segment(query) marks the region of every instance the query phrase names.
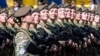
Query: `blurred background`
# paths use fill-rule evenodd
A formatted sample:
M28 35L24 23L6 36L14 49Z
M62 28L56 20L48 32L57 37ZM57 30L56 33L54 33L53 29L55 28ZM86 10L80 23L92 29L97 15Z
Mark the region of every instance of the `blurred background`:
M84 7L90 7L91 6L90 2L91 3L90 1L93 1L93 4L95 4L97 8L97 11L100 12L99 10L100 8L100 0L4 0L0 0L0 8L12 8L17 5L22 6L32 6L33 8L37 8L39 6L46 4L50 5L52 1L56 3L57 5L62 4L67 4L65 3L71 4L73 2L71 1L75 1L76 8L77 7L81 7L81 5L84 5Z

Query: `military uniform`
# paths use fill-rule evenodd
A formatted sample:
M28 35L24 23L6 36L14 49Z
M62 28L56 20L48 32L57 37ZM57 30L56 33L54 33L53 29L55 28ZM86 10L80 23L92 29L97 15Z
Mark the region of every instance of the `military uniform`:
M35 43L33 42L30 36L30 34L28 30L29 29L20 28L19 29L16 34L14 40L15 44L14 48L15 46L15 56L26 56L31 55L30 52L32 50L28 49L30 45L34 46ZM24 16L30 12L31 10L31 8L29 7L23 7L21 8L17 11L15 12L14 16L16 17L20 17ZM21 12L23 13L20 13Z

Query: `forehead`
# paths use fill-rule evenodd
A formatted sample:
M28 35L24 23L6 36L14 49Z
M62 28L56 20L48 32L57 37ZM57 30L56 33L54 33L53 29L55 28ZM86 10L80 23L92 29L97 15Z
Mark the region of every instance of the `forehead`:
M81 13L81 11L76 11L76 13Z
M7 13L3 12L5 13L1 13L0 15L5 14L7 15Z
M54 10L57 11L57 8L52 8L48 11Z
M100 17L99 15L95 15L95 17Z
M31 14L39 14L39 12L34 12Z
M39 12L45 11L49 11L46 9L44 9Z
M58 8L59 11L59 9L63 9L65 8L62 7Z

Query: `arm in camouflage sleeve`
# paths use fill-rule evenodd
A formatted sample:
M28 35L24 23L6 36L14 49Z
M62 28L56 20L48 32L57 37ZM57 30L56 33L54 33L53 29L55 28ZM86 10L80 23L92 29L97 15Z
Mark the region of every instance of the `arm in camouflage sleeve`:
M24 56L26 51L25 48L27 45L28 40L29 36L28 37L25 33L21 32L18 32L15 37L15 42L16 46L15 47L15 56L21 56L19 55Z

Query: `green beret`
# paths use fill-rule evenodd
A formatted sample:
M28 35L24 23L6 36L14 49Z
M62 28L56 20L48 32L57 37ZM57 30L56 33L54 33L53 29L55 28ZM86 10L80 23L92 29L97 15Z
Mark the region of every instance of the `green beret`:
M40 11L44 9L48 9L48 5L46 4L39 7L39 9Z
M76 12L78 12L78 11L82 12L82 9L80 8L76 8Z
M64 8L64 6L65 5L62 4L58 5L58 8Z
M2 13L7 13L8 15L8 13L7 9L3 9L0 11L0 15Z
M69 6L69 4L67 3L65 4L64 5L65 8Z
M57 8L57 4L53 2L48 6L48 9L55 8Z
M32 9L32 13L35 12L39 12L39 8L34 8L36 9Z
M20 17L24 16L30 12L31 11L31 7L23 7L21 8L15 12L14 16L16 17Z
M74 7L70 7L70 9L72 9L76 10L76 8Z
M8 15L8 18L12 16L14 16L15 11L10 11Z
M88 12L88 9L84 9L84 10L81 11L83 12Z

